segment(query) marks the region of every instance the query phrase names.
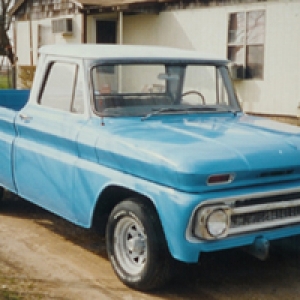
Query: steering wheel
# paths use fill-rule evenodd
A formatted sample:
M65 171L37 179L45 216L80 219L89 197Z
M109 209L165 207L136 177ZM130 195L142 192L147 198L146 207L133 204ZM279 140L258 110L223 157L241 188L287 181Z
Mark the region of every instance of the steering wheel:
M182 93L181 97L182 96L183 97L190 94L195 94L199 96L202 100L202 103L205 104L205 99L202 93L196 90L192 90Z

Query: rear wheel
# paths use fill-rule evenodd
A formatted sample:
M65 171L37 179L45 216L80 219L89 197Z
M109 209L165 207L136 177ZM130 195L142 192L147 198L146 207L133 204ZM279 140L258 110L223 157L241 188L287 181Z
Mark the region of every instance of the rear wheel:
M137 198L132 198L119 203L113 210L109 218L106 231L106 239L108 255L115 272L122 282L128 286L135 289L144 291L157 288L166 283L170 278L170 271L172 259L168 251L160 223L156 212L153 207L141 199Z

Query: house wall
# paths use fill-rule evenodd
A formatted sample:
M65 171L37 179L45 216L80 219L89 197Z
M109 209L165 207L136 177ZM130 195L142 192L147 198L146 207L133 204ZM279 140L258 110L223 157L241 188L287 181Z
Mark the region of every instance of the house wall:
M233 12L264 9L266 13L264 68L264 78L235 81L236 88L241 100L245 111L267 114L277 114L297 116L300 99L300 57L299 53L300 37L300 0L292 1L273 1L243 4L179 9L164 12L157 15L148 15L126 16L124 20L124 44L140 44L163 45L189 49L193 49L223 57L227 56L227 42L228 20L229 14Z
M76 14L74 15L65 15L60 17L63 18L69 17L73 19L73 34L64 36L60 33L52 33L52 18L42 19L30 21L15 21L14 25L15 27L15 52L18 59L17 64L18 75L17 80L17 87L31 87L23 84L20 79L21 69L28 66L36 66L38 58L38 50L42 45L52 44L81 43L82 37L82 14Z

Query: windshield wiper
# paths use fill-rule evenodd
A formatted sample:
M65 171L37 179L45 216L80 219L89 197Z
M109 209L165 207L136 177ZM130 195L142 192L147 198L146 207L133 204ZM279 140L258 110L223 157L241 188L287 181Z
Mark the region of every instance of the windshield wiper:
M147 119L153 116L163 113L175 113L182 112L186 112L188 111L184 108L160 108L162 109L155 110L152 112L147 114L143 117L141 119L142 121Z
M163 113L185 113L187 114L191 112L204 112L217 111L217 108L213 107L182 107L178 108L162 108L154 111L148 114L141 118L142 121L147 119L153 116Z
M152 111L154 112L149 113L140 119L143 121L153 116L158 115L164 113L183 113L187 114L195 112L229 112L234 114L235 115L236 115L238 111L233 109L229 109L221 107L204 106L202 107L192 107L188 106L190 107L170 108L163 108Z
M206 106L204 107L190 107L186 108L186 111L194 112L201 111L205 111L222 112L220 113L226 112L224 113L228 112L234 114L236 117L238 110L232 109L233 108L219 107Z
M227 112L232 113L236 115L238 111L238 110L230 108L222 107L209 106L206 106L202 107L191 107L185 108L187 112L188 111L192 111L190 112L197 111L205 111L222 112Z
M217 111L224 112L228 112L234 114L236 116L239 111L239 110L231 108L222 107L218 107L217 110Z

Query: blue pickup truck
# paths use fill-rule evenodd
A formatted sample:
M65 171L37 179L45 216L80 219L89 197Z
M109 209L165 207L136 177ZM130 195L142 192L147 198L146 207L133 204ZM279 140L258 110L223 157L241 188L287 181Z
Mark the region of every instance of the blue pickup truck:
M242 111L230 79L226 60L203 56L197 52L157 47L108 45L56 45L41 47L39 62L31 92L25 91L0 91L0 176L1 194L6 189L80 226L87 228L93 227L105 234L108 256L115 272L123 283L138 290L149 290L161 286L170 279L176 262L197 263L202 253L244 246L259 258L266 258L271 240L300 234L300 130L296 127L246 115Z

